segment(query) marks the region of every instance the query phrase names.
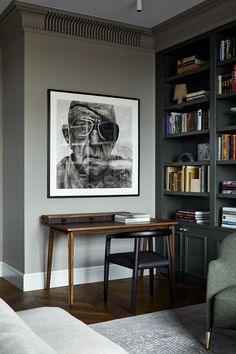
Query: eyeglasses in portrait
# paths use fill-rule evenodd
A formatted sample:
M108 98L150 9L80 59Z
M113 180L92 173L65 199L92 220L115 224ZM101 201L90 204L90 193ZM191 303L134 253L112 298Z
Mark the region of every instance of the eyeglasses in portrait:
M80 93L55 90L48 90L48 102L49 122L48 141L49 145L48 156L48 197L77 197L100 196L124 196L139 195L139 99Z

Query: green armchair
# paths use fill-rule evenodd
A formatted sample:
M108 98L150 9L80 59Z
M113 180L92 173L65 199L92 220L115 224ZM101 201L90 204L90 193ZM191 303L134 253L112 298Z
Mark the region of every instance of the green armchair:
M219 258L210 262L208 270L207 283L206 310L206 324L205 343L206 349L210 349L210 340L213 327L216 327L228 329L236 329L236 233L232 233L223 240L220 247Z

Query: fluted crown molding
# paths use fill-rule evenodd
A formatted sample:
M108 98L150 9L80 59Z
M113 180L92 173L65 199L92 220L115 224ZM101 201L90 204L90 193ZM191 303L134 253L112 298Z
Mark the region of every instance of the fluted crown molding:
M197 36L236 20L236 4L235 0L207 0L191 9L153 28L152 30L154 41L154 50L157 52Z
M138 48L153 49L153 40L151 30L145 28L115 22L67 12L30 4L14 1L9 6L0 17L0 44L4 43L21 30L28 31L32 30L37 31L43 31L92 39L105 41Z

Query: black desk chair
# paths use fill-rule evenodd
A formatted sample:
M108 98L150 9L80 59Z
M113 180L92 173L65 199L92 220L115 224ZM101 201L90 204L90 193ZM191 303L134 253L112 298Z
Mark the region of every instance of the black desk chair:
M150 283L150 295L153 296L154 268L167 268L168 272L169 287L171 306L173 306L173 288L174 290L173 282L172 263L170 249L170 241L171 229L159 229L154 231L130 232L115 234L111 235L107 235L106 239L105 254L104 279L104 302L107 302L108 292L109 266L110 263L116 264L133 270L132 282L131 305L131 313L136 314L136 302L137 290L138 270L149 269ZM112 239L134 239L134 252L110 253ZM153 239L158 237L166 237L166 256L161 255L153 251ZM144 238L148 238L148 250L140 251L141 240Z

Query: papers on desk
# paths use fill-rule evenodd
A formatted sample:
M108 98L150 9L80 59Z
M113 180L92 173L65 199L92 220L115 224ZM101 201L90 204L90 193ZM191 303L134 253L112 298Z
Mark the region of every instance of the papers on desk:
M122 212L124 213L119 213L115 214L114 220L117 222L126 223L138 223L149 222L150 220L150 215L145 213L135 212L134 213L128 212Z

